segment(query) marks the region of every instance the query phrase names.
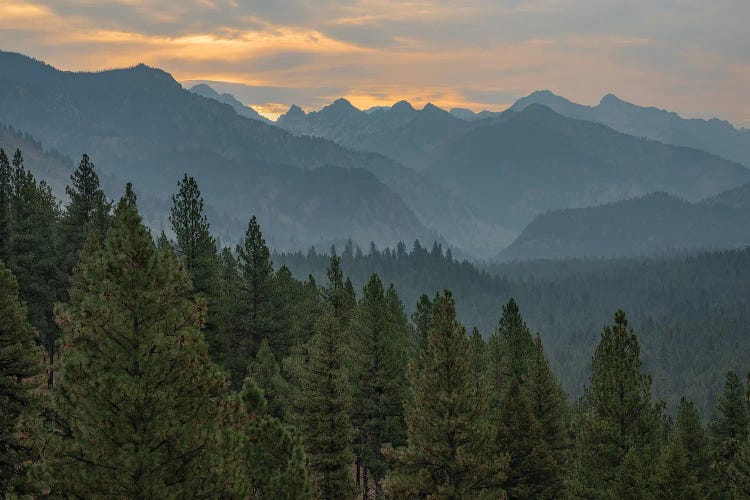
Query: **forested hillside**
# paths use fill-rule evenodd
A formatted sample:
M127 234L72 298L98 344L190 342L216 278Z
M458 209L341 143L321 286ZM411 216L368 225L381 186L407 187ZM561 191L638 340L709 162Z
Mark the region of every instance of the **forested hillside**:
M139 213L137 197L129 183L116 205L108 200L87 154L71 176L63 207L27 167L20 149L10 156L0 149L0 397L5 402L0 413L0 490L4 496L259 498L446 497L603 498L657 493L664 498L741 497L748 492L750 446L747 389L734 367L747 374L747 340L750 249L669 260L568 263L555 274L546 264L513 271L507 263L491 271L513 275L502 279L455 259L438 246L362 251L348 244L339 255L272 255L256 218L251 217L240 245L219 249L213 236L198 183L186 174L176 184L168 220L175 238L151 235ZM468 332L456 314L458 299L464 319L474 314L486 330ZM286 265L320 274L299 281ZM559 381L574 381L574 392L567 394ZM416 304L410 316L402 298ZM632 321L613 302L628 307Z
M750 206L747 202L748 184L697 203L691 203L665 193L656 193L633 199L595 207L551 211L536 217L513 243L499 254L500 259L526 259L580 257L633 257L666 254L671 252L739 248L750 245Z

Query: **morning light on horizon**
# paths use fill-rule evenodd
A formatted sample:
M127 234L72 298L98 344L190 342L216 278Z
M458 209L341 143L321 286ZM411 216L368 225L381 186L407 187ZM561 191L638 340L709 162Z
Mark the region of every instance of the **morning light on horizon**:
M307 111L319 109L342 96L362 110L406 100L419 108L430 102L440 107L500 111L534 90L548 89L575 102L593 105L610 92L631 103L673 110L685 117L718 117L744 127L750 126L750 100L746 96L750 75L750 38L746 34L750 13L744 0L683 2L552 0L471 1L465 2L366 0L344 2L196 0L177 2L133 0L107 1L0 0L0 48L32 56L64 70L95 71L144 63L167 71L186 86L207 82L219 92L228 92L273 120L295 103Z

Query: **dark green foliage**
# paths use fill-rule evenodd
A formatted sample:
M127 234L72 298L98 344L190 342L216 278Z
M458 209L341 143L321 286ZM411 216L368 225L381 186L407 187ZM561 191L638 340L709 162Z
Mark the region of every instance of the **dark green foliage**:
M688 469L695 474L697 480L704 494L708 493L712 489L713 472L711 468L712 460L709 442L703 427L700 413L693 402L683 397L680 402L677 413L672 439L679 442L679 444L684 450L687 459Z
M576 433L574 494L583 498L637 497L653 490L653 465L658 456L660 441L662 404L651 402L651 378L641 372L640 349L635 335L628 327L624 312L618 311L615 315L615 324L604 329L592 360L591 382L582 401L574 427Z
M233 490L228 492L232 497L241 498L292 500L314 498L314 492L303 448L299 438L295 436L276 418L266 413L264 393L249 378L244 384L240 395L241 403L233 428L234 433L229 444L233 453L238 457L238 471L239 477Z
M347 336L332 308L326 308L317 325L317 332L309 342L307 360L302 369L299 393L296 399L297 418L311 469L320 497L327 499L350 499L354 492L354 483L350 469L354 462L352 443L353 432L350 420L352 400L346 364L349 358Z
M433 304L428 295L424 294L419 297L414 313L410 316L414 329L414 337L412 349L414 358L418 358L421 354L425 352L427 348L427 341L433 314Z
M477 380L481 382L483 377L486 366L486 352L487 348L486 343L482 337L481 334L477 328L473 328L470 338L471 356L471 368Z
M279 364L270 348L268 342L265 338L261 343L255 356L248 368L249 379L263 392L267 404L266 411L269 415L285 421L289 410L290 402L290 396L292 389L281 373Z
M486 395L475 382L470 366L470 346L463 327L456 321L455 304L449 291L434 302L434 314L428 340L428 349L421 357L420 364L410 364L409 378L414 398L406 404L405 416L408 432L407 446L395 449L387 446L385 453L393 467L386 477L384 488L387 493L397 498L420 497L452 498L501 497L503 493L500 485L505 476L507 460L505 456L498 453L491 437L491 432L485 420L487 409Z
M730 370L727 374L723 393L719 396L716 408L716 413L709 425L709 433L714 455L714 459L720 476L724 484L728 484L728 471L739 449L748 437L748 426L750 422L748 411L748 403L746 397L746 391L736 372Z
M230 371L233 387L239 387L246 374L247 361L253 357L262 340L266 339L273 350L277 353L282 350L284 342L280 334L282 307L279 303L275 277L269 251L261 232L257 219L254 215L250 221L243 241L236 247L237 259L226 250L222 255L222 292L224 304L220 306L228 320L223 326L222 340L224 352L221 356L223 363Z
M0 261L9 262L9 258L11 253L11 234L12 229L11 224L11 202L13 195L13 178L11 166L8 158L4 150L0 147Z
M60 272L60 258L57 247L58 228L57 230L58 204L49 188L43 181L37 182L33 174L24 167L22 153L17 150L12 161L13 169L12 175L13 189L11 200L11 220L12 234L10 240L10 253L8 264L18 281L21 300L28 304L29 320L40 334L51 365L55 354L55 344L58 334L52 318L54 302L59 295L63 278ZM54 382L51 369L48 381L49 387Z
M27 483L25 475L30 462L34 457L28 441L28 422L34 408L35 392L43 384L44 364L44 355L37 345L37 334L28 321L25 307L20 304L18 298L18 286L10 271L0 262L0 496L4 496L12 490L18 493L25 493L31 485Z
M740 499L743 498L750 498L750 437L747 437L736 452L734 459L727 471L727 475L729 490L734 498Z
M61 227L61 235L64 257L63 268L66 278L70 276L88 237L92 232L99 243L103 240L111 223L111 205L100 186L99 179L88 156L84 154L76 170L70 178L73 184L66 187L66 192L69 198L69 202L62 216Z
M695 470L690 465L687 452L680 439L673 439L664 451L659 466L656 477L656 498L666 500L680 499L685 500L699 500L705 498L700 486Z
M355 450L358 462L362 465L365 477L369 477L373 483L376 496L381 493L381 481L385 475L387 468L381 449L387 442L398 446L404 443L406 431L403 419L403 402L405 398L406 354L408 342L404 321L405 317L400 303L390 303L399 300L391 294L387 296L380 279L374 274L363 290L362 298L355 311L352 329L352 348L353 358L352 383L355 388L352 421L356 431ZM369 495L370 485L366 482L363 486L365 496Z
M562 477L559 466L545 441L543 430L533 413L519 382L513 378L508 386L500 407L497 418L497 443L500 451L509 455L509 473L503 484L509 499L548 499L559 498L563 489Z
M107 236L102 249L88 247L73 278L69 304L59 308L56 319L64 331L60 362L60 380L52 393L52 419L45 437L42 479L55 495L78 497L200 498L212 496L212 488L223 481L218 475L224 460L216 448L216 425L222 417L218 397L225 387L224 375L210 362L201 330L206 305L193 299L190 281L171 252L158 252L134 205L131 189L118 205L114 227Z
M344 280L339 257L338 258L335 254L331 256L328 268L326 273L328 281L328 285L322 289L323 300L332 308L334 316L339 319L342 325L348 326L351 320L356 304L356 298L352 282L348 279Z
M172 196L172 205L169 220L176 237L175 251L184 261L186 269L191 277L195 292L202 294L210 301L218 293L217 286L218 264L216 250L216 243L209 231L209 223L204 211L204 202L195 179L186 174L178 184L178 193Z
M558 465L562 467L567 463L570 449L570 406L565 392L558 382L544 354L541 338L538 334L534 341L534 349L528 362L528 373L523 389L530 406L532 413L540 425L545 443Z

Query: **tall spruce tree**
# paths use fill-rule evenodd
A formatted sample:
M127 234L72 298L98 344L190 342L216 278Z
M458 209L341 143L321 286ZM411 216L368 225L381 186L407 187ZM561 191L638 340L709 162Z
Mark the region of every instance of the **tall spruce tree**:
M350 357L347 336L332 308L327 306L317 325L317 332L309 342L307 360L301 370L300 390L296 398L297 419L319 496L326 499L350 499L354 492L354 482L350 470L354 460L352 443L353 431L350 419L352 401L347 369Z
M607 498L646 494L654 489L653 481L655 471L653 465L658 457L661 434L661 417L663 404L651 402L651 377L641 372L640 348L635 334L628 327L624 312L616 311L614 325L605 328L592 359L590 386L586 388L578 420L575 424L576 431L574 495L584 498Z
M44 355L37 345L37 333L27 320L26 308L19 303L18 286L9 269L0 262L0 496L11 495L11 491L21 495L33 491L26 477L26 469L35 457L27 439L29 431L28 419L23 418L33 411L36 390L43 384L44 364Z
M84 154L77 168L70 178L72 184L66 187L66 192L69 197L69 202L62 216L61 233L61 241L64 256L63 269L66 280L71 275L74 267L78 261L79 254L91 232L95 233L98 242L102 242L111 223L111 205L100 186L100 181L88 156Z
M739 449L744 441L748 438L748 426L750 422L745 390L740 379L735 371L729 371L726 376L724 388L717 402L716 414L709 424L709 432L715 463L718 471L719 489L726 488L729 483L729 470Z
M406 331L398 326L382 283L377 275L373 275L363 289L362 298L357 306L354 317L352 337L354 402L352 414L352 422L356 430L355 449L357 460L362 468L362 486L364 498L370 498L371 483L374 496L381 496L381 482L386 473L387 465L382 453L383 444L389 443L401 445L405 438L405 428L403 420L403 402L405 398Z
M413 397L406 405L407 446L399 448L386 447L384 451L392 466L384 483L384 489L389 495L399 498L413 497L452 498L503 497L501 483L505 476L507 457L498 454L486 421L487 403L486 396L474 381L470 366L470 346L464 328L456 321L455 304L449 291L435 302L427 349L420 362L410 364L409 376Z
M351 282L348 278L344 281L344 277L340 262L340 258L334 254L330 257L330 262L327 271L328 284L322 289L323 301L331 307L334 315L338 319L344 328L348 328L352 318L356 304L356 296Z
M544 433L533 413L518 380L512 379L505 393L497 419L497 442L500 452L506 453L510 456L509 473L503 484L509 499L547 499L560 498L563 490L563 484L559 466L544 439Z
M206 306L193 298L189 278L171 252L158 252L136 209L134 192L129 189L116 210L114 225L101 249L88 245L74 276L69 303L57 309L57 320L64 332L60 362L60 380L52 394L51 409L54 417L44 445L43 479L52 494L65 497L208 498L225 479L217 476L222 467L222 456L216 448L217 423L222 419L219 397L225 386L225 376L210 362L201 330Z

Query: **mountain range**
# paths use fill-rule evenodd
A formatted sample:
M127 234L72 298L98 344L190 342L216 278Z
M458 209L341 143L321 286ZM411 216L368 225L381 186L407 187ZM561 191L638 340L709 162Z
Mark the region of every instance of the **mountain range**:
M681 206L680 213L691 214L690 210L720 210L707 201L722 196L741 200L750 172L744 165L689 146L704 145L708 139L681 146L616 130L618 124L643 122L656 111L605 98L598 107L578 106L548 92L535 92L501 113L454 109L448 112L430 104L418 110L406 101L362 111L343 98L318 111L307 113L294 105L273 124L228 94L219 94L205 84L186 90L167 73L144 65L96 73L66 72L21 55L0 51L0 120L37 145L40 154L76 159L86 151L98 166L115 198L126 180L135 183L152 227L166 226L170 196L184 172L194 176L201 186L214 226L227 244L238 240L251 213L257 214L270 244L278 250L295 250L315 245L321 247L350 238L360 245L392 245L399 241L439 241L462 256L489 257L510 244L502 258L542 254L540 239L555 227L544 220L570 221L596 211L595 221L621 213L644 214L648 210ZM665 236L626 253L648 253L698 243ZM686 120L697 130L725 122ZM675 138L684 127L679 117L669 122ZM53 184L70 175L45 169ZM748 131L722 127L725 138ZM716 241L733 247L740 242L722 236ZM557 253L581 252L561 246ZM612 252L593 243L596 252Z
M580 207L628 199L657 191L664 191L695 201L749 181L750 171L744 166L692 148L676 146L620 132L596 122L564 116L541 104L520 104L502 113L484 113L472 120L464 120L429 103L419 111L403 100L390 108L367 112L359 110L343 98L318 111L306 113L295 105L277 120L277 125L299 135L321 137L358 150L374 151L397 160L430 178L457 198L466 202L481 217L502 226L519 231L538 214L553 209Z
M638 198L595 207L552 211L537 217L524 230L514 243L500 253L499 259L555 259L577 257L638 257L662 254L672 251L687 251L750 247L750 183L696 203L691 203L666 193L654 193Z
M750 168L750 130L736 128L729 122L715 118L709 120L701 119L684 119L676 113L652 107L644 107L626 102L612 94L605 95L597 106L588 106L574 103L547 90L535 92L517 101L510 109L519 111L533 104L541 104L565 116L604 124L613 129L631 135L653 139L664 143L690 147L708 152L742 164Z
M513 234L477 218L464 204L423 176L379 154L352 151L324 139L299 137L260 121L240 116L232 107L183 89L168 73L144 65L97 73L64 72L19 54L0 52L0 121L24 131L73 159L87 152L103 172L134 183L137 188L158 199L166 200L185 171L197 178L206 200L218 212L245 221L254 212L265 227L268 241L277 249L297 249L357 236L359 244L393 245L396 241L440 240L469 252L496 249L512 241ZM232 232L232 242L240 238L242 229Z

